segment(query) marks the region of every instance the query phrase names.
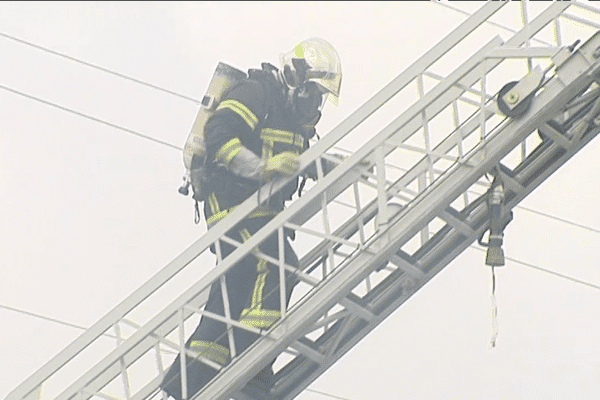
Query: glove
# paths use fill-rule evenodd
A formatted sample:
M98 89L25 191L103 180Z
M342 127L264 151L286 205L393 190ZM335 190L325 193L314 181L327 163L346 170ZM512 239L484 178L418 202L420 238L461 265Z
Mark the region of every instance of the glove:
M266 160L262 169L262 177L267 180L272 178L277 173L279 173L288 176L294 175L298 173L299 165L299 155L292 152L282 152Z

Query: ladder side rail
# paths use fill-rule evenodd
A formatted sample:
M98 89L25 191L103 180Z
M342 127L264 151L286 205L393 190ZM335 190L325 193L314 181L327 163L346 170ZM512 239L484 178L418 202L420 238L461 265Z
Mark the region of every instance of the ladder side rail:
M371 160L374 149L385 144L386 141L408 123L412 121L416 121L415 131L421 125L418 121L420 113L426 108L454 90L463 91L454 87L455 82L470 74L482 61L490 50L501 45L502 41L499 37L495 37L485 45L475 54L458 68L445 80L441 82L383 129L374 137L322 179L322 182L326 182L326 187L320 182L297 201L292 206L301 201L303 212L294 214L289 220L295 224L300 225L307 220L307 215L313 215L320 207L320 197L310 196L311 202L306 201L309 193L323 192L338 181L330 179L334 176L338 179L352 169L360 168L359 164L365 160ZM412 134L411 130L407 132L401 131L405 135L400 141ZM453 96L448 96L446 106L453 100ZM304 153L301 158L301 168L305 168L308 164L302 163ZM309 158L312 148L305 153ZM440 105L439 110L443 109L444 105Z

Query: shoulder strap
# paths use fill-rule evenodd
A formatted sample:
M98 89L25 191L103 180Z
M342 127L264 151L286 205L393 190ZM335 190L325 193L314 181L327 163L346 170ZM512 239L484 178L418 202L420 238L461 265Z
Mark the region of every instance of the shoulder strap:
M283 97L283 91L280 84L277 79L276 76L278 69L269 63L261 63L261 69L250 69L248 72L248 77L261 83L266 94L269 102L266 107L268 111L267 114L271 112L275 104L285 100Z

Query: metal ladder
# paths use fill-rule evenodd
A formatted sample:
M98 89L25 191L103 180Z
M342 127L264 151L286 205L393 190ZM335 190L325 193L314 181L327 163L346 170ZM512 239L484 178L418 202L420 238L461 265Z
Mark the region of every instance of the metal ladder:
M193 398L256 400L245 388L246 383L274 358L278 358L275 386L260 398L293 399L397 308L495 224L506 223L511 209L598 134L600 107L600 35L594 22L566 11L570 9L600 12L586 3L553 2L505 42L496 36L444 77L442 58L465 40L482 33L481 27L498 11L511 2L487 2L457 28L301 156L301 169L316 161L319 178L305 193L243 244L234 243L238 248L201 279L189 282L186 289L175 293L168 286L202 259L214 263L209 247L224 239L224 233L260 205L266 194L283 186L287 181L279 181L257 192L7 396L7 400L30 399L156 399L165 397L158 389L165 367L182 350L210 365L219 366L183 347L200 314L260 334L261 338L226 367ZM266 332L231 320L227 307L223 316L202 311L210 286L216 283L226 289L225 272L275 231L282 247L285 227L297 230L296 248L305 245L298 270L259 253L280 268L294 272L300 280L289 307L281 307L282 319ZM536 35L546 27L557 28L566 17L591 27L580 45L564 46L557 33L556 43L535 47ZM325 176L321 167L321 159L337 160L326 153L365 136L372 137ZM501 193L500 212L493 214L490 199L492 192ZM140 322L141 311L159 304L161 309ZM518 74L517 80L509 84L497 80ZM519 71L508 60L520 60L525 66ZM382 128L375 128L386 116L394 119ZM166 291L176 298L160 303ZM417 100L407 107L403 104L416 95ZM533 67L533 61L539 61L544 67ZM498 232L490 232L490 244Z

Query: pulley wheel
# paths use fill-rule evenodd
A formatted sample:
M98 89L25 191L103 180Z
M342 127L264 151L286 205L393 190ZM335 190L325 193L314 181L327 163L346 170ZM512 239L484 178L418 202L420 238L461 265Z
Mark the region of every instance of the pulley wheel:
M532 101L534 93L530 94L524 99L515 107L511 109L509 107L503 98L505 94L518 84L518 81L511 81L503 86L498 93L497 98L497 102L499 110L507 117L515 118L520 116L524 114L530 108Z

